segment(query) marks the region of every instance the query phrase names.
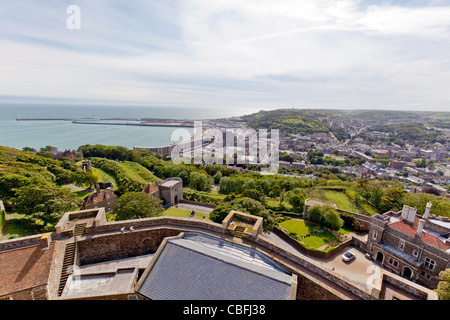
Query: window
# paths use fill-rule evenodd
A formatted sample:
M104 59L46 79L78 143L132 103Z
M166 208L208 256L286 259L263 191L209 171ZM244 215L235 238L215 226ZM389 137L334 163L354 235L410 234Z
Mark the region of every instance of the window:
M96 202L97 200L97 198L95 196L93 199L93 202Z
M403 251L405 246L405 240L401 239L399 243L399 247L398 245L399 250Z
M378 234L377 230L374 230L373 233L373 237L372 235L373 240L377 240Z
M435 261L430 259L431 258L426 258L425 261L424 265L425 267L426 268L432 271L433 271L436 263Z
M413 250L413 255L416 259L417 258L419 253L418 252L417 250Z
M398 261L393 259L394 258L389 258L389 259L388 263L393 266L396 267L398 267Z

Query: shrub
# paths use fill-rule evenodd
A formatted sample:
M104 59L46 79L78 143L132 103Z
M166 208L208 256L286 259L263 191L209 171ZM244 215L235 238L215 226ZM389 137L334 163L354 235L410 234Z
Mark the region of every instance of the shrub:
M316 222L327 227L337 230L344 225L344 220L342 220L339 213L332 207L327 205L323 206L319 205L313 205L308 210L308 215L311 220Z

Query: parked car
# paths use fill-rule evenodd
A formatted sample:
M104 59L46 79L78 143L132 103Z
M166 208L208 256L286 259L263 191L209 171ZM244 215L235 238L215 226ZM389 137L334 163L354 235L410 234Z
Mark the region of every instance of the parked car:
M355 254L350 251L346 252L346 253L342 255L342 260L345 262L349 262L355 259L356 258Z

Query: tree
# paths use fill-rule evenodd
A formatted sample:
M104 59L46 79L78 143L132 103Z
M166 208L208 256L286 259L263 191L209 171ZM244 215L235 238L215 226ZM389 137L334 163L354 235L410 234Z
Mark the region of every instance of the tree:
M262 193L255 189L247 189L249 190L245 190L241 195L243 197L251 198L260 202L263 203L265 202L264 196Z
M218 171L213 175L212 179L213 178L215 184L219 184L220 180L222 177L222 173L219 171Z
M271 231L274 226L274 219L268 210L264 207L262 203L256 200L248 198L238 198L229 204L236 210L241 211L252 215L259 216L263 217L263 231Z
M340 218L340 214L332 207L327 205L322 206L320 205L312 205L308 210L308 216L311 220L316 222L327 227L337 230L344 225L344 220Z
M24 186L16 191L15 205L14 208L18 213L25 214L27 219L31 220L35 225L41 228L45 231L51 230L65 212L73 211L81 207L82 201L77 195L66 189L45 185L32 185L28 186Z
M449 268L439 273L440 281L436 290L438 294L439 300L450 300L450 270Z
M78 185L89 185L89 189L90 188L98 183L99 181L98 177L94 175L94 174L90 172L76 171L77 172L73 172L70 176L70 180L77 184Z
M417 167L422 168L426 168L428 163L426 159L427 158L421 158L421 160L419 160L416 164Z
M222 222L224 219L229 213L229 212L234 209L228 204L226 205L219 205L215 207L213 211L210 212L209 219L214 222L218 223L222 223Z
M124 220L153 217L160 216L164 211L161 200L143 192L126 192L119 198L115 210L117 220Z
M189 186L193 189L200 191L209 191L211 190L212 178L206 174L194 171L190 173L190 179Z
M304 207L304 203L307 197L305 191L299 188L295 188L294 190L290 191L288 199L288 201L291 205L293 207L293 211L299 213L303 212Z
M343 219L340 218L340 214L333 208L327 205L324 209L324 225L336 230L340 229L343 225L344 223Z

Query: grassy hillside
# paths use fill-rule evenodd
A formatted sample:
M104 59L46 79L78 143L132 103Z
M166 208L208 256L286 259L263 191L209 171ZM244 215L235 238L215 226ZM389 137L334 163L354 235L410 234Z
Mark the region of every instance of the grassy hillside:
M148 183L160 179L157 177L150 171L138 163L127 161L120 162L102 158L97 158L91 158L92 164L96 169L100 169L97 173L103 172L115 179L118 192L121 193L128 191L142 191Z
M355 195L353 191L344 187L340 188L332 189L316 187L308 191L308 197L318 199L323 201L330 202L336 204L337 208L348 211L362 214L373 215L378 213L376 209L366 201L362 200L361 199L358 203L355 199Z
M255 114L247 115L242 117L247 123L251 127L255 129L276 129L285 134L300 134L304 135L313 133L326 132L324 133L331 132L340 140L347 138L348 136L344 129L332 127L327 124L331 117L336 117L337 115L333 112L303 109L279 109L281 110L265 111L261 111Z
M114 187L116 188L118 185L117 181L114 176L113 176L102 170L98 168L93 167L92 169L92 173L99 179L99 182L106 182L113 183Z

